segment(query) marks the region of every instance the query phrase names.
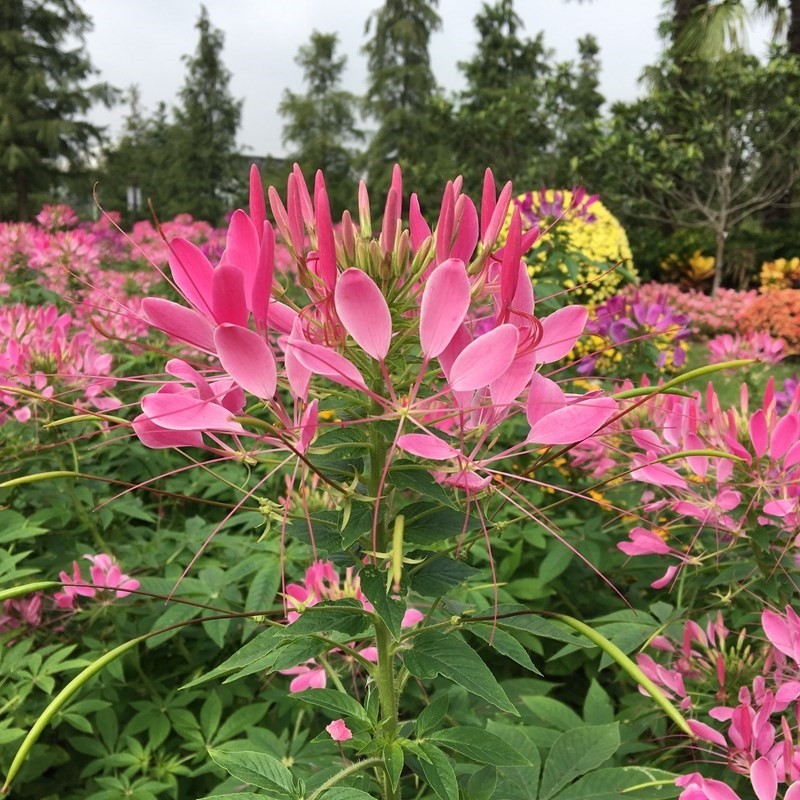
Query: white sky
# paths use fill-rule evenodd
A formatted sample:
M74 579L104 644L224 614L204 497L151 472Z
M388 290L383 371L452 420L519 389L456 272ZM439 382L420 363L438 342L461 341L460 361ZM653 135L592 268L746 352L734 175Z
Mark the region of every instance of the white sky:
M245 100L239 138L242 151L257 155L285 153L281 140L282 121L276 111L284 88L303 92L302 71L293 61L300 46L306 44L312 31L339 33L339 53L348 56L344 87L359 95L366 89L366 65L362 50L365 21L371 12L382 5L381 0L205 0L213 26L226 32L222 59L233 75L230 86L232 96ZM81 6L94 22L94 29L87 37L88 51L103 80L122 88L138 83L145 111L152 112L160 100L172 107L186 72L180 56L194 52L198 34L194 27L200 8L199 0L81 0ZM609 101L634 99L639 93L638 79L644 66L655 62L661 48L656 31L665 0L595 0L581 3L567 0L515 0L516 11L526 24L524 33L531 36L544 29L546 46L554 50L557 62L577 57L576 39L592 32L600 44L601 90ZM463 84L456 62L471 59L477 38L473 22L483 0L439 0L442 30L432 38L431 57L437 81L448 91L457 91ZM91 115L93 122L110 126L111 135L118 133L125 109L94 109ZM770 31L765 23L751 26L750 45L757 52L762 52Z

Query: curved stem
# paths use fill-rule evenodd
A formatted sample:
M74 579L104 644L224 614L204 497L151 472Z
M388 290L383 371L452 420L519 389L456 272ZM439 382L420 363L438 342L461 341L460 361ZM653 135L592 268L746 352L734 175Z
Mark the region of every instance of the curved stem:
M317 800L322 793L328 789L334 786L349 776L360 770L375 767L383 766L383 759L375 757L352 763L324 783L309 796L307 800Z

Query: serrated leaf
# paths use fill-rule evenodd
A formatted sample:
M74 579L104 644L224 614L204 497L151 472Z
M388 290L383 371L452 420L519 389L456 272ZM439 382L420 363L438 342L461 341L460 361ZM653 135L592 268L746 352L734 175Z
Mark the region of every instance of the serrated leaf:
M441 730L431 734L427 738L439 745L452 750L476 762L498 766L532 766L531 762L521 753L498 736L484 729L468 727L460 727Z
M415 732L418 738L422 738L428 731L436 727L446 715L449 704L449 695L441 691L433 701L426 706L419 715L415 724Z
M349 636L358 636L366 632L370 625L370 617L364 610L360 602L349 598L341 600L323 602L306 609L292 624L285 627L279 635L293 637L315 633L328 633L336 631Z
M433 678L438 674L454 682L499 708L515 715L518 713L488 667L471 647L455 633L443 634L440 630L423 632L413 638L411 649L404 654L404 664L411 674L424 680Z
M617 722L606 725L586 726L567 731L555 741L544 766L540 790L540 800L549 800L574 779L600 766L617 751L620 745L619 726Z
M428 742L421 742L420 747L430 760L430 764L420 759L419 763L424 776L431 788L441 800L459 800L458 785L453 767L446 755L436 746Z
M294 794L292 776L288 769L277 759L264 753L250 751L230 752L215 750L209 750L212 760L235 778L248 784L276 793L282 797L291 798Z
M354 698L332 689L310 689L293 695L293 698L323 709L329 712L335 717L344 715L356 718L368 723L369 721L366 711Z
M498 652L517 663L521 666L537 675L542 676L541 672L536 668L524 647L510 634L498 627L493 628L490 624L482 623L467 624L468 630L482 639Z
M448 558L436 558L423 565L411 576L411 589L418 594L427 597L440 597L478 573L478 570L460 561Z

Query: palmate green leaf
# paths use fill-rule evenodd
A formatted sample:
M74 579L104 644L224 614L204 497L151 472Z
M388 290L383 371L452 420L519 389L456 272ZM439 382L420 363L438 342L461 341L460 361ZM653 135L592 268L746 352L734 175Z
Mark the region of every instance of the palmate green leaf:
M423 547L431 545L450 538L457 539L464 534L479 529L480 521L459 510L441 506L441 504L425 501L414 503L406 506L401 510L405 518L404 538L409 542Z
M574 779L600 766L617 751L620 745L619 726L617 722L605 725L586 726L567 731L556 740L544 765L540 789L539 800L549 800Z
M455 633L443 634L440 630L423 632L413 638L412 648L404 654L404 664L411 674L423 680L433 679L437 674L450 680L502 710L518 716L518 713L488 667L471 647Z
M531 762L521 753L498 736L484 729L469 727L459 727L438 731L427 736L428 741L433 741L438 745L454 751L476 762L498 766L532 766Z
M630 766L603 769L588 773L573 783L557 795L553 800L619 800L624 797L630 800L670 800L676 797L682 790L673 783L677 775L654 768ZM643 786L640 790L628 791L624 796L622 792L637 786ZM660 786L651 785L658 781L664 781L664 785Z
M351 505L347 523L341 530L341 546L345 549L349 548L363 536L371 533L373 527L374 515L374 507L368 503L354 502Z
M369 719L365 710L355 699L338 691L330 689L310 689L293 695L293 699L300 700L329 712L335 717L344 716L353 717L368 723Z
M419 764L425 778L432 789L441 800L459 800L459 791L456 776L452 765L446 755L436 746L428 742L421 742L420 747L430 760L430 764L420 759Z
M266 754L250 751L228 752L216 750L209 750L212 760L235 778L249 784L269 791L279 798L294 798L294 783L291 773L280 760Z
M406 610L406 602L401 599L392 599L387 592L387 572L372 567L366 566L360 570L359 574L361 590L373 606L375 611L385 623L396 642L400 637L402 620Z

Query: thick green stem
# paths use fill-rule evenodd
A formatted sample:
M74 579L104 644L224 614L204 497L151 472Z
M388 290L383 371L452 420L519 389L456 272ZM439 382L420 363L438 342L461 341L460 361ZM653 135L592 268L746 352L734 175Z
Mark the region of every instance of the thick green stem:
M383 735L388 743L396 739L399 727L397 690L396 689L394 663L394 644L388 628L382 620L376 616L374 620L378 658L375 680L378 691L380 706L380 722ZM399 783L396 789L392 787L389 775L385 772L384 781L384 800L400 800L401 792Z

